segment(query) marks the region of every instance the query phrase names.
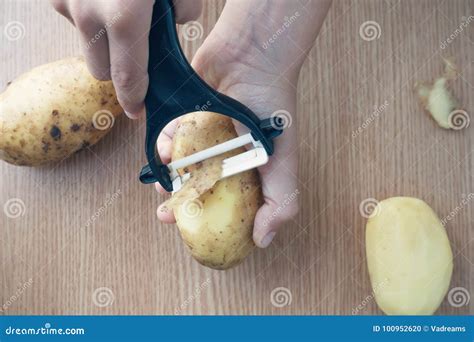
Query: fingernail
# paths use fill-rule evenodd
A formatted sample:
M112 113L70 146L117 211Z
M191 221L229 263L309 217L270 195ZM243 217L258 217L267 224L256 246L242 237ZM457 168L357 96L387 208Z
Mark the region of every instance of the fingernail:
M276 234L276 232L270 232L261 240L261 244L262 248L265 248L269 246L273 239Z

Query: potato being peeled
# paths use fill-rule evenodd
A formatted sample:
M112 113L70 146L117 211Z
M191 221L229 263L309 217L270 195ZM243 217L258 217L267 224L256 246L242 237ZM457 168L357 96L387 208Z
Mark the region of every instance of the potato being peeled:
M405 197L395 197L380 201L366 224L366 248L369 273L377 304L388 315L430 315L434 313L441 303L449 287L453 268L453 257L449 241L445 229L432 209L423 201L415 198Z
M254 247L252 236L255 215L263 200L258 174L256 170L247 171L218 181L220 173L220 166L222 159L244 152L246 149L240 148L188 168L191 173L192 178L185 183L182 189L172 197L182 197L178 206L172 206L180 233L195 259L205 266L217 269L227 269L240 263L251 251ZM218 114L207 112L199 112L189 114L181 118L173 139L172 159L176 160L231 139L237 136L231 119Z
M119 104L111 81L98 81L89 73L85 61L81 58L69 58L37 67L12 82L0 96L0 158L12 164L18 165L35 166L49 162L59 161L87 146L93 145L109 132L114 122L115 118L123 112Z

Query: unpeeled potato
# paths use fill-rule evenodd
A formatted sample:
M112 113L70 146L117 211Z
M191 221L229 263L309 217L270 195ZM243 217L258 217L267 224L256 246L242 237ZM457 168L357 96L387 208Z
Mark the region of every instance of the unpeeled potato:
M251 251L254 247L252 234L255 215L263 200L259 178L256 170L250 170L218 181L212 188L197 198L185 202L173 210L181 236L189 248L193 257L203 265L216 269L227 269L240 263ZM172 159L176 160L231 139L237 136L232 122L229 118L218 114L207 112L195 112L181 118L173 139ZM228 153L223 157L227 157L246 151L243 147ZM191 173L201 167L209 167L204 163L187 168ZM215 177L215 174L209 174L208 177Z
M12 82L0 96L0 159L16 165L34 166L63 159L87 146L93 145L109 132L116 117L123 112L119 104L111 81L98 81L88 71L85 61L81 58L69 58L37 67Z
M369 274L376 301L379 306L387 315L429 315L434 313L441 303L449 287L453 268L453 257L449 241L445 229L432 209L423 201L415 198L405 197L395 197L380 201L366 224L366 249Z

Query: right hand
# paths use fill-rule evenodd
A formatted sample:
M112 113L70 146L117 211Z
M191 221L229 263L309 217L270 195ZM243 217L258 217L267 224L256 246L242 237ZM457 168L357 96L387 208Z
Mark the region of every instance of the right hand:
M148 86L148 35L151 23L154 0L98 0L92 1L70 0L50 0L54 8L65 17L79 30L83 45L83 50L89 70L94 77L101 80L112 80L117 93L118 100L129 118L137 118L144 110L144 100ZM174 0L177 23L183 23L195 19L201 14L201 1Z

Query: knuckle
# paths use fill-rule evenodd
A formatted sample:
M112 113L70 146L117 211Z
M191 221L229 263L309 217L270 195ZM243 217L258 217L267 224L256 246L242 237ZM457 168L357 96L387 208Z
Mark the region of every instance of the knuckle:
M75 24L80 31L86 33L91 33L91 29L94 27L91 16L85 11L81 10L74 13L73 14L73 19Z
M128 91L132 90L136 87L137 83L137 79L135 75L132 73L127 71L114 69L112 71L112 79L115 86L120 89Z

